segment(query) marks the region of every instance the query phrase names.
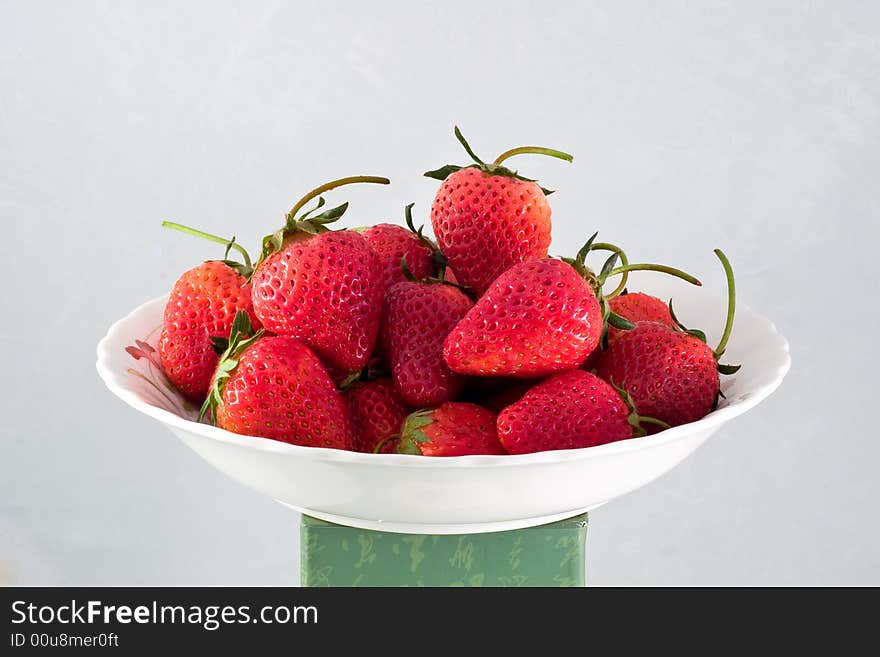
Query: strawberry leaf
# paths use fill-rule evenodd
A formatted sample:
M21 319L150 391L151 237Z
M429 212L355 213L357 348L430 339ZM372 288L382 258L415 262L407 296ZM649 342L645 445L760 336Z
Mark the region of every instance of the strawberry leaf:
M323 196L319 196L316 206L302 214L299 218L300 221L307 219L310 215L318 210L325 205L325 201Z
M253 333L252 324L251 324L249 315L244 311L241 310L237 311L232 323L230 335L241 334L245 334L249 335Z
M422 428L431 424L435 421L431 416L431 410L417 412L412 414L405 420L403 428L397 448L398 453L421 455L420 443L430 442L430 438L425 433Z
M283 241L285 236L285 229L283 228L263 238L262 243L262 250L261 259L264 259L276 251L280 251L283 245Z
M473 166L469 167L463 167L455 165L446 165L435 170L425 172L423 176L442 181L445 181L448 176L464 168L477 168Z
M581 248L576 255L575 260L582 268L585 267L586 258L590 251L593 243L598 235L598 231L593 233L593 234Z
M431 250L433 260L438 266L445 267L447 263L445 256L440 252L438 246L430 239L423 234L424 228L424 223L416 229L412 215L412 209L415 203L409 203L405 208L405 222L408 228L419 240L423 244Z
M609 257L603 265L600 271L598 278L600 284L604 284L609 274L614 268L619 258L619 254L615 252Z
M212 346L212 348L218 356L223 354L228 347L229 342L228 338L217 336L211 336L210 339Z
M456 138L461 144L464 148L467 153L477 164L481 165L485 164L473 151L458 127L454 125L454 133Z
M339 219L346 211L350 203L346 202L328 210L307 220L307 223L318 224L324 224L331 223ZM297 223L302 223L302 219Z
M409 439L401 438L397 446L397 452L401 454L422 455L422 453L415 442Z
M609 312L607 318L607 323L617 329L622 330L632 330L636 325L625 318L613 312Z

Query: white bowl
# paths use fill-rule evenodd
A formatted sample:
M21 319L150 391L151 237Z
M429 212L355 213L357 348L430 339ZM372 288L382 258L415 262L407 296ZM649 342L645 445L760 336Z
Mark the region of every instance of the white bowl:
M124 350L138 338L155 346L167 296L147 302L113 325L97 347L97 370L110 390L133 408L160 421L194 451L226 475L301 512L325 520L355 527L405 533L450 534L490 532L538 525L582 513L647 484L678 464L728 421L756 406L779 386L790 365L788 343L771 322L739 304L733 334L723 361L744 365L737 375L722 377L723 399L718 409L701 420L653 435L596 447L508 456L471 456L440 458L390 454L365 454L331 449L302 447L257 437L240 436L196 421L197 411L170 388L161 371L144 358L136 360ZM638 276L639 288L665 298L674 295L677 315L689 325L702 328L717 338L725 313L725 299L678 281L649 274Z

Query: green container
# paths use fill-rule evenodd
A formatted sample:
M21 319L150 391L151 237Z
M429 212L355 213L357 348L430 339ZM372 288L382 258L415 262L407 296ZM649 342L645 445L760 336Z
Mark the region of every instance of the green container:
M462 535L414 535L365 530L338 525L303 515L301 527L301 585L308 587L331 586L585 586L585 547L588 516L583 514L569 519L545 525L512 531Z

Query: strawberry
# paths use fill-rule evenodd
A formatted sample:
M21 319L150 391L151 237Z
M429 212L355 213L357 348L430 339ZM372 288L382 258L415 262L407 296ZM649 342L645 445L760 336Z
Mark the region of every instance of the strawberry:
M472 302L459 288L436 281L406 281L392 286L385 295L381 335L381 343L388 359L394 383L406 403L412 406L435 406L455 398L461 389L462 378L450 371L443 359L443 344L450 330L462 319L472 306Z
M218 359L218 349L222 353L237 310L245 311L255 325L259 326L253 311L250 286L247 279L250 272L250 260L247 253L232 240L227 240L172 222L163 222L164 226L226 244L228 249L233 246L243 253L246 263L242 265L231 261L207 261L185 272L174 284L165 308L163 326L158 345L160 358L167 377L186 398L201 402L207 394Z
M285 227L264 239L262 257L252 277L254 312L268 331L302 341L335 368L345 371L357 371L365 366L372 352L379 327L382 289L382 272L379 258L361 234L349 230L329 231L325 225L336 220L346 211L347 203L310 217L325 202L320 196L316 207L298 216L297 212L311 199L329 189L356 182L388 183L388 179L371 177L351 177L325 184L303 197L288 214Z
M639 322L648 321L660 323L671 327L675 325L666 302L656 297L643 293L636 292L632 293L625 293L609 300L609 306L612 312L634 324ZM608 344L612 343L624 332L609 325L607 337Z
M354 448L358 451L372 453L382 443L399 432L409 411L389 378L357 382L346 392L352 423L355 433L355 443Z
M655 322L641 322L615 339L599 359L597 369L599 376L628 391L640 411L675 426L698 420L710 412L715 406L719 393L719 373L731 374L738 370L738 366L720 365L718 360L725 349L733 323L735 311L735 287L732 270L726 256L719 250L715 250L724 267L728 283L728 312L722 339L714 350L706 344L705 334L698 330L688 330L679 324L673 327ZM670 315L677 322L670 301Z
M640 322L632 329L621 334L598 359L597 372L602 378L621 386L630 392L638 408L674 426L697 420L706 415L712 408L718 393L718 378L717 365L711 348L697 338L678 330L656 322Z
M631 328L633 324L611 312L602 287L609 277L637 270L655 270L677 276L697 285L699 281L688 274L664 265L637 263L614 267L619 256L625 258L619 248L605 244L594 244L595 233L580 250L575 258L530 260L513 266L496 279L463 320L451 331L444 344L444 357L451 370L463 374L482 376L540 377L580 366L599 344L607 323L621 329ZM597 275L585 265L585 260L590 251L598 248L615 250Z
M415 412L406 418L396 449L398 453L431 456L460 456L480 454L505 454L497 435L495 414L477 405L464 402L447 402L437 408Z
M226 352L222 355L208 396L202 408L202 417L210 412L217 426L238 434L262 437L303 446L354 449L354 439L346 401L315 354L301 342L285 336L264 336L260 330L254 334L245 313L239 311L234 322Z
M535 182L503 166L502 162L514 155L529 153L548 155L572 162L572 156L560 151L538 147L524 147L508 150L489 165L476 156L456 126L455 135L476 164L465 167L449 165L423 175L443 181L436 194L431 211L431 223L441 251L448 260L460 284L482 295L494 280L511 266L527 260L546 258L551 239L551 210L546 195L550 193Z
M594 375L582 370L573 370L555 375L530 389L523 397L500 412L497 421L499 439L509 454L519 454L550 450L583 448L605 444L645 434L639 423L644 419L636 415L617 391L611 385Z
M540 377L554 372L578 367L599 343L603 325L600 305L589 283L568 263L553 259L529 260L515 265L498 277L462 320L450 332L442 349L445 360L452 371L464 374L486 376Z
M382 270L382 286L383 294L393 284L407 280L402 264L404 259L413 276L418 279L433 277L437 275L438 264L443 263L442 257L434 244L422 235L422 228L416 229L413 224L411 211L414 204L408 204L404 210L408 229L392 224L382 223L364 229L361 233L378 256Z

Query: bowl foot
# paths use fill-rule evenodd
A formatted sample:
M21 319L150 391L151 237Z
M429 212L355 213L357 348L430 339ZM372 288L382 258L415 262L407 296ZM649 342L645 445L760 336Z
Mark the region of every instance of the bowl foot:
M492 522L451 524L437 524L405 523L343 516L299 507L277 500L281 504L298 512L332 523L361 529L408 534L445 535L474 534L514 530L546 524L570 518L595 509L602 506L605 502L586 507L544 516Z

